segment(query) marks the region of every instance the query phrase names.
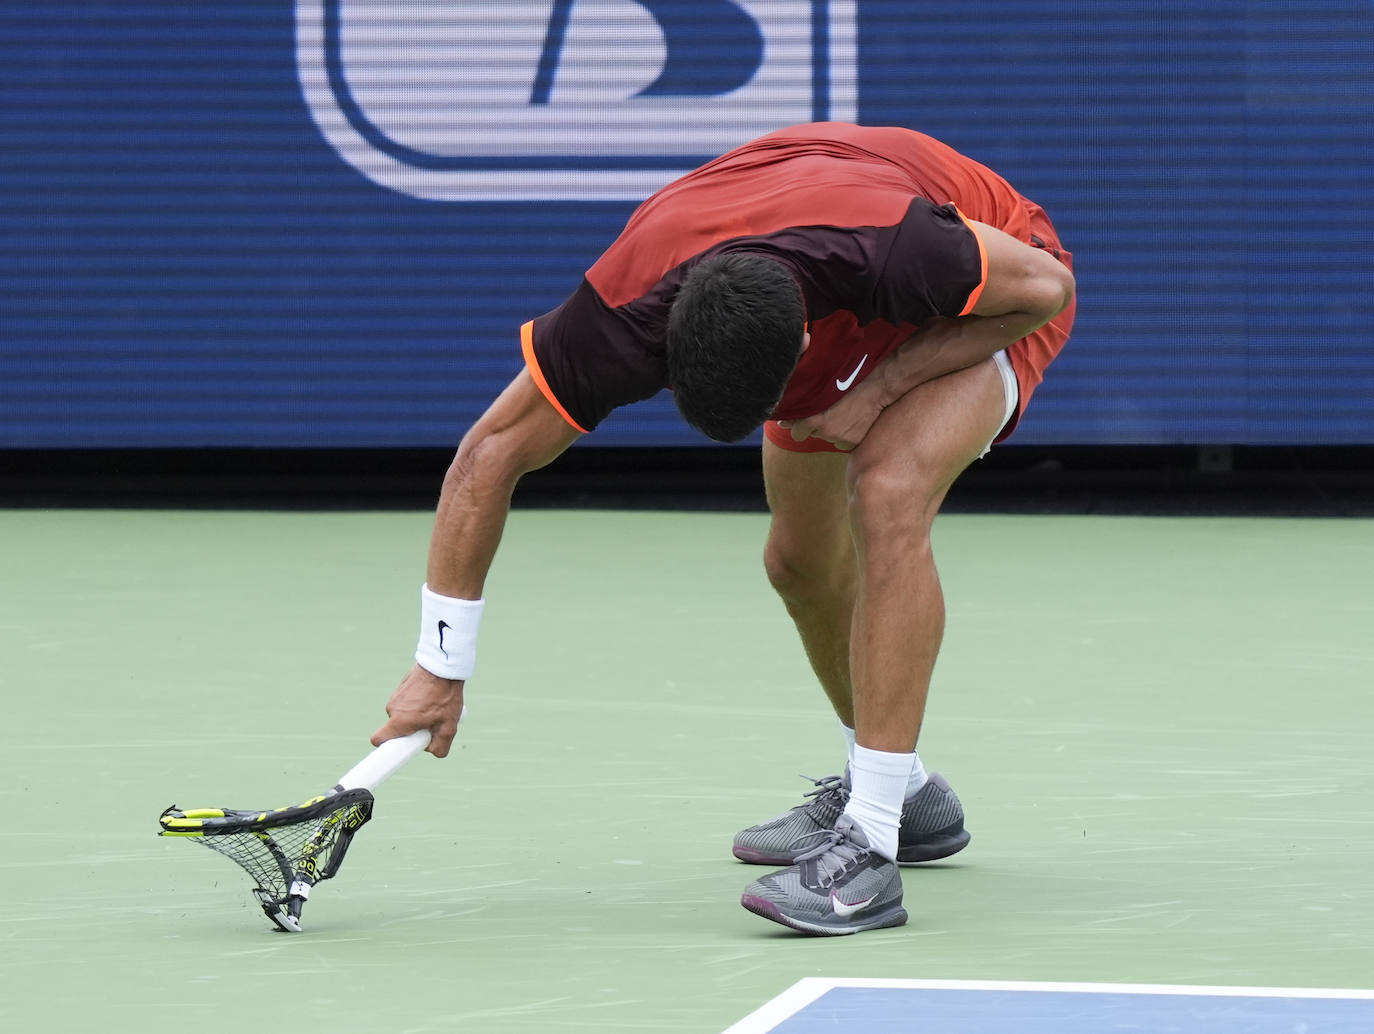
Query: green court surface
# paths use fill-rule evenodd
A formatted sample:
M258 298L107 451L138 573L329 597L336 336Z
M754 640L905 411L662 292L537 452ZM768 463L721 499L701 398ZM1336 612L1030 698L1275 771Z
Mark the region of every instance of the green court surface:
M215 512L0 511L3 853L0 857L0 1029L57 1031L622 1032L719 1032L805 976L1365 988L1374 987L1374 634L1374 521L947 515L936 528L950 622L921 749L964 798L973 844L949 863L904 871L909 926L847 938L803 939L743 911L738 893L760 871L730 858L733 831L782 810L841 763L841 741L758 561L767 521L761 514L517 511L490 580L480 659L459 747L445 762L424 755L378 791L378 808L336 879L316 889L298 936L272 932L238 868L194 844L154 836L164 806L274 807L326 788L362 754L412 650L430 515Z

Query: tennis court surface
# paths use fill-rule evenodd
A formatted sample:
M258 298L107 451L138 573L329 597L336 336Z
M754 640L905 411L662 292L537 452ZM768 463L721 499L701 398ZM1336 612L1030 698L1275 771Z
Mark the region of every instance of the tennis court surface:
M1372 1029L1374 720L1374 520L945 515L935 530L950 619L920 750L963 797L973 844L947 863L903 871L910 925L848 938L803 939L743 911L738 893L760 871L729 856L732 833L788 807L841 761L840 739L758 560L767 520L759 514L516 511L490 580L480 659L458 748L444 762L423 755L384 786L339 875L311 895L301 935L273 933L239 869L191 843L157 838L157 816L167 805L275 808L323 789L361 756L412 650L430 514L0 510L3 839L0 923L0 1029L123 1032L192 1027L202 1034L234 1031L696 1032L933 1031L973 1034L1120 1030L1351 1034Z
M947 1031L962 1034L1099 1034L1104 1031L1233 1034L1347 1034L1369 1030L1374 1020L1374 991L1136 985L894 980L834 980L807 978L730 1029L725 1034L809 1034L845 1030L890 1034L919 1030Z

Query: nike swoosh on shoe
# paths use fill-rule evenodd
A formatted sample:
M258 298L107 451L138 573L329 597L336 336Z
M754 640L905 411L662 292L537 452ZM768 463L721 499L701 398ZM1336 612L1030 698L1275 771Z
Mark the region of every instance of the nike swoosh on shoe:
M831 897L832 908L835 914L842 918L848 918L871 903L877 898L877 893L866 899L852 903L843 902L833 891Z

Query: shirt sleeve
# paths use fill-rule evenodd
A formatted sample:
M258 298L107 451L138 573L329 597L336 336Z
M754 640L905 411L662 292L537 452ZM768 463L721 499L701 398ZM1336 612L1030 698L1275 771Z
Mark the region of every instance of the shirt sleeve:
M643 314L633 307L611 308L605 304L585 279L562 305L522 326L522 348L527 367L540 391L572 427L585 432L593 430L615 408L651 397L668 385L660 335L644 325Z
M986 256L976 233L953 204L937 205L923 198L915 198L901 221L891 229L884 263L874 284L873 305L876 314L895 324L906 322L919 325L933 316L955 317L968 315L981 292L986 278Z

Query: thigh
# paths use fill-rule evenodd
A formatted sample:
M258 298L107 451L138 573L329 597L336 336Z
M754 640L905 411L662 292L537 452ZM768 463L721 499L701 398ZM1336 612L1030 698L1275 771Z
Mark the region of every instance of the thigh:
M850 453L849 490L857 500L866 495L863 482L866 477L909 498L909 504L929 503L936 508L950 485L967 466L984 452L1005 421L1007 397L996 363L990 359L975 366L923 383L883 411L862 443Z
M846 475L848 455L840 452L799 452L784 450L766 439L763 444L763 469L768 503L772 516L767 547L774 561L782 560L792 568L831 561L853 548L848 525Z

